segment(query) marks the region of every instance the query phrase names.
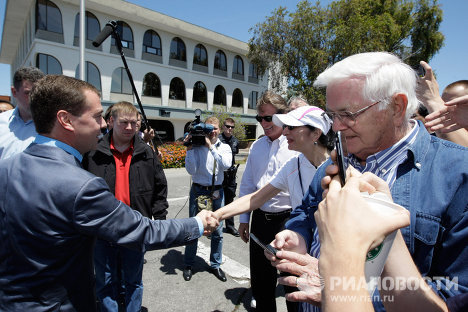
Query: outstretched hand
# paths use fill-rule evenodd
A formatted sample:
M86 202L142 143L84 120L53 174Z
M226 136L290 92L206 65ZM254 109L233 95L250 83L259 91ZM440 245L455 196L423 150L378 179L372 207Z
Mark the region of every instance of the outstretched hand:
M206 210L202 210L196 215L202 220L204 229L204 235L208 235L212 233L219 225L219 221L214 217L213 212Z
M293 275L278 278L278 283L284 285L298 288L300 290L285 295L286 300L296 302L307 302L314 305L319 305L321 300L321 281L318 269L318 260L308 254L301 254L296 252L286 251L278 251L277 256L280 260L273 264L279 271L291 273Z
M425 127L430 131L439 131L443 133L447 133L463 128L468 128L468 95L460 97L445 103L444 107L426 116L426 122Z
M275 239L270 243L275 249L280 250L284 250L296 252L300 254L307 254L307 248L306 243L304 239L301 235L296 232L289 230L283 230L275 235ZM273 266L275 266L275 262L280 261L279 256L276 257L266 252L265 253L266 258L271 261Z

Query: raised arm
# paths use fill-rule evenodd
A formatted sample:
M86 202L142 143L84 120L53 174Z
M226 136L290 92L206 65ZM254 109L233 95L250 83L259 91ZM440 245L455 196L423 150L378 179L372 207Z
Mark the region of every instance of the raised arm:
M219 209L214 212L214 216L220 221L233 216L239 215L243 213L250 212L262 206L266 202L280 192L281 190L276 188L269 183L260 189L250 194L246 195Z
M425 62L421 60L421 65L426 69L426 75L419 80L418 89L418 96L430 113L429 120L432 113L445 110L447 108L444 103L444 101L441 97L439 93L439 86L433 74L432 68ZM468 147L468 133L466 129L458 129L452 128L453 130L451 132L443 131L436 127L437 128L429 128L430 130L434 130L437 136L443 139L451 141L460 145Z

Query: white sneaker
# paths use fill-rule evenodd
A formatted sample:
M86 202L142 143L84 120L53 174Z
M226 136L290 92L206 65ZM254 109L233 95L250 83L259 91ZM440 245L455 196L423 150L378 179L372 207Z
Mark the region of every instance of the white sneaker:
M256 308L256 301L254 297L252 297L250 304L251 308Z

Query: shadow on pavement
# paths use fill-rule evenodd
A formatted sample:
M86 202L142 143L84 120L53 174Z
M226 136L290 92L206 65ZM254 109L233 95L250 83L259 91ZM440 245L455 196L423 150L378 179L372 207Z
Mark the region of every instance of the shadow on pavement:
M184 254L178 250L171 249L163 256L162 256L160 261L161 265L160 270L166 274L171 275L177 275L176 270L182 272L185 266L184 261ZM192 269L194 276L198 272L209 271L209 265L205 262L203 258L196 256L194 266L193 264Z
M228 289L225 291L225 295L227 299L231 301L234 306L237 306L242 305L246 311L255 311L255 309L251 309L250 307L250 303L251 297L252 296L250 287L246 288L247 287L237 287L239 288L234 288Z

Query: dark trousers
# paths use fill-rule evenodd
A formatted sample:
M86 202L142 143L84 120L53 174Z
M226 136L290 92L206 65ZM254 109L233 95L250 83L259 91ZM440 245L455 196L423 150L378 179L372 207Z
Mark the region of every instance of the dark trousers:
M233 202L234 199L236 195L236 189L237 185L235 184L231 186L223 186L224 194L224 205L226 205ZM229 218L225 219L225 228L234 228L235 230L234 217Z
M251 241L250 246L250 258L251 280L252 295L256 300L256 311L276 311L276 301L275 293L278 275L276 268L272 266L270 262L264 255L264 250L257 244ZM285 213L272 216L268 215L258 209L253 212L252 217L251 227L250 231L258 237L263 243L268 244L274 240L276 234L284 229L285 222L288 220L290 213ZM287 307L289 312L297 311L298 303L287 302Z

